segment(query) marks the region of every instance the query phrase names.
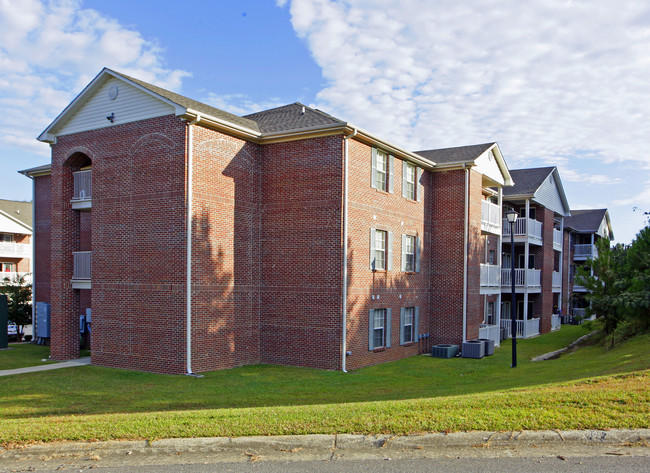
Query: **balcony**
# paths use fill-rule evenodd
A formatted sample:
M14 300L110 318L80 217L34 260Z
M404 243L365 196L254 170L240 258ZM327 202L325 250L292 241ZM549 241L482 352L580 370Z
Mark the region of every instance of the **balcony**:
M563 245L563 238L562 231L561 231L557 229L553 229L553 249L556 251L562 251Z
M561 273L558 271L553 271L552 276L552 287L553 291L560 291L561 289L562 280Z
M594 259L598 257L598 252L596 246L591 244L576 244L574 247L574 261L584 261L588 259Z
M523 242L527 241L532 244L542 245L542 223L536 220L528 218L518 218L514 224L514 232L515 242ZM502 219L503 237L510 237L510 224L506 219Z
M501 274L501 270L500 266L496 265L484 264L480 264L480 284L481 288L494 288L500 290L501 283L500 280Z
M481 231L488 233L499 235L501 234L501 210L499 206L483 199L481 202Z
M92 173L91 169L86 171L80 171L73 173L74 181L74 193L71 201L73 209L80 210L90 210L92 207Z
M522 320L516 320L516 333L518 338L529 338L540 334L539 323L540 325L540 318L532 318L534 319ZM507 329L509 334L511 334L511 320L502 318L501 321L501 327Z
M497 325L484 324L480 324L479 329L479 338L492 340L495 342L495 346L500 346L500 327Z
M91 265L92 259L91 257L92 253L88 251L82 252L73 252L73 268L72 285L73 289L91 289Z
M541 286L541 270L531 269L515 269L515 287L540 288ZM502 288L508 288L512 286L511 272L511 268L504 268L501 272L501 282Z
M0 257L17 258L31 258L32 254L32 244L26 244L16 243L0 242Z
M559 330L561 327L561 316L558 314L552 314L551 319L551 330L554 331Z
M25 272L0 272L0 284L13 283L17 278L24 277L24 284L32 284L32 278L31 273ZM5 281L6 278L10 281Z

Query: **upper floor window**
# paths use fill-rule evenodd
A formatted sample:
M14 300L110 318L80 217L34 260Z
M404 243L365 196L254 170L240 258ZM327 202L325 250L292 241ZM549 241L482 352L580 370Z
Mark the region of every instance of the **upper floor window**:
M420 201L422 200L422 187L420 183L423 170L415 165L406 161L403 161L402 170L402 196L408 199Z
M495 265L496 263L496 254L495 250L489 250L488 254L487 263L491 265Z
M528 217L533 220L537 219L536 218L536 208L534 207L529 207ZM520 217L525 218L526 216L526 208L522 207L519 212L520 216Z
M12 243L14 241L13 238L13 234L9 234L5 233L6 234L0 234L0 242Z
M371 229L370 234L370 269L375 270L392 270L392 232L384 230Z
M394 169L394 157L383 151L373 148L372 151L372 167L371 184L373 188L392 193L393 191Z
M402 235L402 247L401 270L407 272L420 272L420 242L418 237L410 235Z

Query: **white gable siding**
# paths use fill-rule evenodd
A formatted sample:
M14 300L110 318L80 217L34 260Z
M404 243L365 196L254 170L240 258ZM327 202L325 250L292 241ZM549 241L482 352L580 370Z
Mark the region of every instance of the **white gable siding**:
M476 170L485 176L489 178L495 182L502 185L505 183L504 177L498 165L497 160L492 151L490 150L479 157L476 161Z
M561 215L566 215L567 209L565 209L557 186L555 183L555 178L553 174L550 174L540 187L535 194L534 200L543 206ZM553 178L553 182L551 182L551 178Z
M0 232L5 233L10 233L31 235L33 233L25 227L10 219L4 215L0 213Z
M175 110L172 106L118 79L111 77L71 115L69 119L59 125L51 132L56 135L64 135L101 128L167 115L174 114ZM118 88L118 95L113 101L109 97L109 89L114 86ZM112 112L116 117L112 124L106 117L111 115Z

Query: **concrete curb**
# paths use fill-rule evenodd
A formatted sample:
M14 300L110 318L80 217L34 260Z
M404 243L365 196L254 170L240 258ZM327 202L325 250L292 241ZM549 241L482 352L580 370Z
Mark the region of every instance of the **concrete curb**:
M77 466L90 465L100 466L173 464L186 463L236 463L253 461L322 461L352 459L446 458L461 454L466 457L531 456L565 455L570 456L604 454L650 456L650 429L601 431L597 430L545 431L436 433L404 436L378 435L311 435L301 436L169 439L134 441L70 442L31 445L0 450L0 462L6 467L29 466L35 470L51 468L55 465ZM607 449L619 449L608 453Z

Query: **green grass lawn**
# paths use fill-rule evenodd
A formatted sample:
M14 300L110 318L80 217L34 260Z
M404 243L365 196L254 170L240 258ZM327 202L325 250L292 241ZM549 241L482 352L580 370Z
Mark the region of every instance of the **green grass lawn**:
M650 335L639 336L625 345L608 351L597 345L582 348L557 360L531 363L531 357L566 346L587 331L583 326L564 326L561 331L518 342L518 368L510 368L511 344L507 342L492 356L478 360L456 358L448 360L420 356L346 373L269 365L258 365L208 373L202 378L160 375L89 366L0 378L0 441L5 443L44 440L262 435L317 433L398 433L453 430L486 430L647 427L650 423Z
M29 343L10 343L8 350L0 350L0 370L6 370L40 365L50 363L47 359L50 352L48 346L40 346Z

